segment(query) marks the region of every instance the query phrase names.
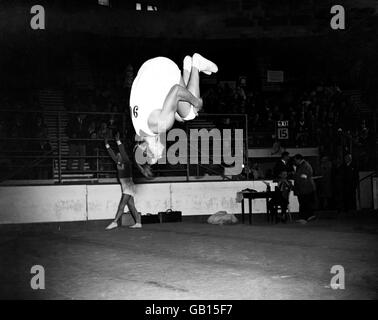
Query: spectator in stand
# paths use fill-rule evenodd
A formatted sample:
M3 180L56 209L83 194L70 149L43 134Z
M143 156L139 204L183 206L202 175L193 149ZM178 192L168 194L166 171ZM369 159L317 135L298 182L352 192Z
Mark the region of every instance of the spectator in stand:
M253 116L252 119L252 128L255 130L261 130L260 123L261 125L260 118L260 114L256 112Z
M12 120L11 121L11 125L10 125L8 137L11 138L15 139L20 138L26 138L26 135L24 129L24 124L22 120L22 118L20 114L16 114L14 119ZM12 151L24 151L26 146L28 145L28 141L20 140L22 141L15 140L11 140L8 144L8 148ZM13 161L16 162L20 162L18 161Z
M264 179L264 174L260 167L258 163L255 163L252 165L251 172L254 180Z
M276 155L282 153L283 149L281 145L281 143L276 134L273 134L272 137L273 143L271 155Z
M275 179L278 179L282 171L283 172L284 171L290 176L293 170L289 164L290 156L289 157L289 152L285 151L283 153L282 151L281 157L276 163L273 170L273 174Z
M276 105L273 107L272 116L272 117L275 123L278 119L279 121L280 114L280 110L278 105Z
M108 127L107 123L105 121L100 124L100 127L97 133L97 137L100 139L104 140L108 140L112 139L112 134ZM111 170L112 166L111 164L108 164L106 160L101 158L99 162L100 166L100 170ZM99 151L99 155L101 156L103 156L107 153L104 153L103 148L100 148Z
M348 132L346 133L343 132L342 128L338 128L337 131L335 139L336 158L343 158L346 153L349 152L350 148L350 142L349 137L350 139L350 135Z
M72 157L78 155L80 156L79 163L79 170L84 172L85 167L86 145L86 141L81 139L88 139L89 135L88 134L88 130L86 122L86 114L74 114L70 119L68 123L67 130L68 137L70 138L69 145L69 156ZM69 158L67 162L67 170L72 170L72 166L73 158Z
M98 109L95 103L90 103L89 105L89 109L90 113L88 114L87 119L86 119L88 123L93 123L91 122L97 123L99 120L99 115L95 113L98 112Z
M90 124L88 128L88 138L94 141L88 141L86 147L87 155L92 157L88 160L88 161L90 169L91 170L93 171L97 169L97 159L93 157L98 155L99 146L98 144L97 137L96 124L93 120Z
M311 110L308 112L307 119L308 127L308 131L309 143L314 142L316 134L316 120L315 116Z
M48 135L48 129L44 122L44 120L42 116L41 115L37 115L35 122L32 127L31 130L32 137L43 137L43 136L47 137Z
M358 157L359 165L362 167L367 167L369 163L370 143L370 137L369 130L366 124L365 120L363 120L358 134L358 147L359 153Z
M16 115L11 126L10 133L10 137L15 138L25 138L24 125L22 118L20 114L16 114Z
M266 131L273 132L275 131L275 122L273 118L273 114L272 112L268 112L267 118L265 122L265 125Z
M295 143L295 139L297 135L297 126L296 113L293 109L289 115L289 142L290 144L294 144Z
M356 209L356 192L359 180L359 175L357 167L353 162L352 155L349 153L344 156L344 162L341 169L343 178L342 185L343 212L347 213Z
M111 135L114 135L120 132L120 127L118 119L118 116L114 114L110 115L107 125L108 129L109 130Z
M277 119L278 121L282 121L286 120L285 115L283 112L279 112L278 115Z
M38 134L40 139L37 144L37 149L33 150L40 159L41 159L36 168L36 172L37 174L36 179L43 180L52 179L53 175L53 160L51 156L52 147L49 141L45 130L41 130Z
M303 113L302 111L301 116L298 122L298 126L296 140L296 146L299 147L304 147L307 145L308 137L308 129L307 124L305 118L304 111Z
M333 191L333 196L335 207L337 211L339 215L343 210L343 179L344 181L343 172L343 159L341 158L336 158L333 165L334 168L333 173L333 181L332 185Z
M106 122L102 122L99 129L98 134L99 139L108 139L108 140L112 138L112 136L111 131L110 131Z

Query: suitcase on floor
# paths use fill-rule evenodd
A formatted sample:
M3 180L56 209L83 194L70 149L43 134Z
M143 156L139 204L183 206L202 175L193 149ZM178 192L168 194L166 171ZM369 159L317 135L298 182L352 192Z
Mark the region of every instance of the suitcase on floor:
M125 212L127 213L122 214L121 219L121 226L125 227L130 226L135 224L135 222L134 218L130 212Z
M155 215L148 213L146 215L142 215L141 218L141 222L143 226L143 224L160 223L159 215Z
M160 223L175 222L181 222L182 220L182 212L180 211L173 211L170 209L166 210L168 211L163 212L159 212L158 214L160 222Z

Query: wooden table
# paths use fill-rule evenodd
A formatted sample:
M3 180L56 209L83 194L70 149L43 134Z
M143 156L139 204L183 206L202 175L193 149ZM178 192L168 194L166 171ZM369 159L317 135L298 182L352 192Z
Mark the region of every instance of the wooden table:
M253 192L248 191L246 192L242 192L243 198L241 202L242 212L242 223L244 223L244 215L245 211L244 206L244 199L248 199L249 205L249 224L252 224L252 209L253 211L252 204L252 200L255 199L266 199L266 209L267 214L269 214L268 209L268 201L273 197L274 193L273 191Z

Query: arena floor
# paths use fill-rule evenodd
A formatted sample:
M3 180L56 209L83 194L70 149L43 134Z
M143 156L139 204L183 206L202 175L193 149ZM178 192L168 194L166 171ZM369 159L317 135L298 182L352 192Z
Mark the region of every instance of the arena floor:
M378 299L378 214L362 218L320 219L307 225L289 224L268 225L264 220L254 225L215 226L200 222L189 222L145 225L142 230L119 229L114 231L104 231L107 222L0 226L0 298L47 299ZM33 265L41 265L45 268L46 290L32 290L30 286L31 275L30 270ZM345 269L345 290L330 289L330 281L333 276L330 272L332 265L342 265Z

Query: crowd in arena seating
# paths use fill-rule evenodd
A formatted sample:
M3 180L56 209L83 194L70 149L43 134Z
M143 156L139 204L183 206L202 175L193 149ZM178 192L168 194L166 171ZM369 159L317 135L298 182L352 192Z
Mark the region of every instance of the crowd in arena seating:
M285 88L285 94L252 91L242 86L233 87L226 82L203 89L204 109L206 113L248 114L249 124L249 147L272 147L272 154L278 154L287 147L319 147L320 155L329 157L334 160L341 159L347 151L359 156L358 161L361 166L369 165L372 157L370 148L372 136L366 122L359 117L359 111L337 85L328 86L318 85L307 91L295 92ZM65 105L69 115L67 129L68 142L71 156L88 156L87 161L91 170L107 170L105 161L96 162L95 155L106 156L103 146L103 139L112 139L118 131L122 137L134 134L129 115L128 100L129 93L127 87L108 84L92 89L73 90L66 93ZM51 150L47 131L42 112L32 113L22 113L21 110L40 110L40 105L34 95L24 99L14 99L1 95L0 109L12 110L15 112L3 112L0 122L1 149L11 151L29 151L42 154ZM277 120L289 120L289 139L285 141L279 140L275 134ZM27 138L37 139L33 141L5 141L4 138ZM265 176L258 167L252 168L257 176ZM132 149L133 139L125 139L129 149ZM84 160L80 160L79 169L84 170ZM72 159L68 161L67 169L71 169ZM5 160L4 154L1 159Z
M47 179L51 178L52 160L40 158L51 153L52 147L49 140L48 133L48 129L44 121L43 113L40 108L35 96L27 92L18 91L14 93L2 93L0 101L0 159L2 176L5 174L16 173L20 168L35 164L34 170L24 170L27 174L15 175L20 178L31 179Z
M249 115L250 146L273 146L274 153L280 153L284 147L319 147L320 154L337 158L342 158L346 151L358 154L361 161L367 164L369 156L368 151L372 136L365 121L361 119L359 110L342 91L337 85L327 86L319 85L309 90L297 93L290 93L273 99L274 94L266 94L257 93L239 86L233 88L226 83L210 89L204 94L205 111L211 113L245 113ZM285 141L279 141L275 133L275 127L278 120L289 120L289 139Z
M67 135L69 139L69 154L71 158L77 154L81 156L88 156L87 161L91 170L112 170L105 160L100 158L98 165L95 157L99 156L103 157L107 155L104 148L104 139L112 140L117 132L123 137L127 135L133 135L130 119L127 115L128 109L126 100L127 94L118 88L112 88L111 85L93 90L86 90L78 92L67 97L67 108L69 116L67 127ZM85 169L84 164L84 158L79 163L79 168L82 172ZM68 162L67 169L71 170L72 158ZM124 141L131 147L131 142L127 140Z

